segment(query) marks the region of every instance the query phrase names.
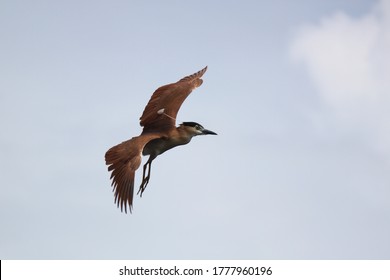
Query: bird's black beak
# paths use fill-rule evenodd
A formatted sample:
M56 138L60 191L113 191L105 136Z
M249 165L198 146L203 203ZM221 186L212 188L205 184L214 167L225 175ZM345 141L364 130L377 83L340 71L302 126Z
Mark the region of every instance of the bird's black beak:
M216 135L218 134L210 130L204 129L202 131L203 136L204 135Z

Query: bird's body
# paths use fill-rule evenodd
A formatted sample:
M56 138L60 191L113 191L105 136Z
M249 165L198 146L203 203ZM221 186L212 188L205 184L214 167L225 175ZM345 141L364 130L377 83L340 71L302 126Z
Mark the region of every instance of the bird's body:
M154 139L148 142L144 148L142 153L144 156L147 155L159 155L170 149L180 145L184 145L190 142L192 138L193 137L183 136L181 134L174 130L166 137Z
M139 167L143 156L149 155L149 158L143 168L143 179L138 192L142 194L150 180L151 163L157 156L172 148L189 143L193 137L198 135L217 134L213 132L205 129L200 124L193 122L184 122L177 127L175 125L175 120L181 105L192 90L202 84L201 76L207 71L207 67L192 75L185 77L177 82L160 87L154 92L143 113L140 119L140 125L144 127L141 135L121 143L109 149L105 155L106 164L109 165L108 170L112 171L111 176L113 186L115 194L115 201L122 211L127 212L127 207L131 213L133 200L135 172Z

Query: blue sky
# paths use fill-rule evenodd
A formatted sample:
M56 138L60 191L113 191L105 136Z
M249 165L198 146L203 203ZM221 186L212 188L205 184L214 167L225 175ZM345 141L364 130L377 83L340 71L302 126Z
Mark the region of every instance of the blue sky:
M1 128L0 221L0 259L388 259L390 250L390 174L389 86L390 66L390 6L387 1L72 1L16 1L0 2L0 124ZM139 118L153 90L197 71L208 65L203 85L189 96L178 115L178 121L195 121L219 134L214 137L197 137L188 145L171 150L154 160L151 180L142 198L135 197L133 215L124 215L116 208L104 159L105 150L140 133ZM138 173L136 180L138 186L142 174Z

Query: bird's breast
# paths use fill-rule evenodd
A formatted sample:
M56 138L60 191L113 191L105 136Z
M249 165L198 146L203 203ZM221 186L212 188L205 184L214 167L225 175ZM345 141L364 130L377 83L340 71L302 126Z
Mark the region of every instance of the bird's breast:
M161 138L152 140L146 144L143 150L142 154L145 155L159 155L170 149L171 149L177 146L184 145L190 142L191 138L185 138L181 137L179 138Z

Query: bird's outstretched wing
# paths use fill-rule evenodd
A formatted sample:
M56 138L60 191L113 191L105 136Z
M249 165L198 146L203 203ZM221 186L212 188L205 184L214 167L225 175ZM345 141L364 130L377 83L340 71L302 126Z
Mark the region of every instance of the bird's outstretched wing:
M175 83L162 86L155 91L144 110L142 115L140 118L140 125L144 127L143 133L150 132L155 132L157 131L162 132L170 129L175 126L175 120L178 112L182 104L189 94L196 88L200 86L203 82L201 78L207 69L207 65L205 68L191 75L187 76Z
M113 190L115 194L115 202L121 209L121 211L127 213L127 207L131 213L133 203L134 183L135 172L139 167L141 163L141 157L144 146L150 141L161 137L160 135L151 133L149 134L142 135L123 142L111 148L106 152L105 157L106 165L109 165L108 171L112 171L111 175Z

